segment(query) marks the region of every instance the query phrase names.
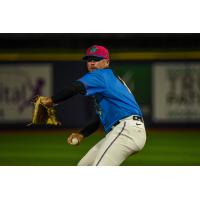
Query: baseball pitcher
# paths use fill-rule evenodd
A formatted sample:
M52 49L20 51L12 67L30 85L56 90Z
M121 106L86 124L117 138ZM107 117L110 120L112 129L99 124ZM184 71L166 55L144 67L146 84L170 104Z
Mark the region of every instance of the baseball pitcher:
M94 45L86 50L86 54L83 58L87 63L88 73L68 86L52 97L46 97L42 99L42 103L50 108L54 104L56 104L68 99L77 94L81 94L85 96L93 96L97 116L95 121L88 125L77 133L72 133L67 140L69 144L78 144L86 137L90 135L98 129L99 123L102 123L105 133L105 137L101 140L93 147L89 151L78 163L79 166L118 166L126 159L133 154L140 151L144 147L146 140L146 133L141 111L133 95L122 79L115 75L110 67L109 68L110 59L108 50L102 46Z

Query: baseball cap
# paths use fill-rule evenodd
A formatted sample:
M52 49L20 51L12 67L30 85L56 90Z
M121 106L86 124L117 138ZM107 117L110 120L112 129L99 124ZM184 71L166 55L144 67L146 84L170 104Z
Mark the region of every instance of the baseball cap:
M96 45L94 45L90 47L86 50L86 55L81 59L86 60L87 60L92 57L96 57L106 59L110 59L109 57L109 53L107 49L105 47Z

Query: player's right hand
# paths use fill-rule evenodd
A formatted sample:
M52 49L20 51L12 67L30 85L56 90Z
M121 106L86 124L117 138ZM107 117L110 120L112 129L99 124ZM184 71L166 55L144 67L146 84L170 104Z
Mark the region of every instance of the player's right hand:
M67 143L71 145L79 145L82 140L83 140L84 136L82 134L78 133L72 133L67 139ZM78 140L77 144L74 144L73 141L74 138Z

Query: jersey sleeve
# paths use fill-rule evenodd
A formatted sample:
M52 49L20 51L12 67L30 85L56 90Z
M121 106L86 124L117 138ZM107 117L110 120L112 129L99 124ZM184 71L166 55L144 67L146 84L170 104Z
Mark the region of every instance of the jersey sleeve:
M78 81L82 82L84 84L86 91L85 96L88 96L93 95L97 93L101 93L104 92L104 91L106 87L105 79L104 78L103 73L101 73L101 70L96 70L92 72L90 72L88 73L79 79Z

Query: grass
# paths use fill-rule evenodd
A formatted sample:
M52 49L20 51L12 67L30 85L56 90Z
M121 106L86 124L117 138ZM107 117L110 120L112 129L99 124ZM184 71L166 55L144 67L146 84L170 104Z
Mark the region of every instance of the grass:
M69 132L61 130L55 130L48 133L45 131L31 131L29 132L1 131L0 138L0 166L75 166L85 153L103 137L103 134L98 133L91 136L84 140L80 146L71 146L65 143ZM140 152L128 158L122 165L127 166L200 166L200 133L189 131L172 131L152 130L148 131L147 142L144 149Z

